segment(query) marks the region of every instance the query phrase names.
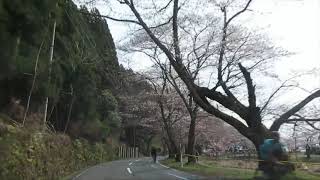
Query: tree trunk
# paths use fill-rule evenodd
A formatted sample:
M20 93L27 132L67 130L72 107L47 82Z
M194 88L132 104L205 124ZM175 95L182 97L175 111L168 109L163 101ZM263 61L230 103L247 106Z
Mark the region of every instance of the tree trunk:
M166 143L168 150L169 155L168 158L171 159L175 159L177 154L178 153L176 149L170 142L166 142Z
M168 150L169 154L168 158L170 159L174 159L175 157L175 153L173 149L169 146L168 145Z
M42 40L42 41L39 48L36 59L34 69L34 71L32 83L28 96L27 104L24 114L23 121L22 125L24 126L24 122L25 123L29 108L31 100L31 98L34 88L37 75L38 65L39 59L42 49L44 42L44 40Z
M174 154L173 149L170 145L170 144L169 140L165 137L163 137L163 141L165 146L166 149L167 147L168 157L170 159L174 159Z
M151 150L150 152L151 143L153 138L153 136L152 136L148 138L146 144L147 142L146 153L146 154L150 154Z
M178 153L176 153L175 160L176 162L180 162L181 160L180 155L181 157L181 153L178 151Z
M196 117L193 113L191 116L191 120L189 130L188 138L187 153L189 155L194 155L194 151L195 137L196 120ZM196 162L196 158L193 156L188 156L188 163L194 163Z
M244 135L246 137L252 142L255 147L257 155L257 159L259 160L258 165L258 169L261 169L261 165L262 167L264 165L262 159L260 155L260 146L265 142L263 141L271 136L271 131L266 128L262 123L257 123L253 125L255 126L254 127L250 127L250 129L248 132L248 134L241 134Z
M176 162L180 162L180 153L178 148L174 142L169 143L171 144L171 147L173 152L172 152L175 157Z
M19 52L21 41L21 36L19 32L15 40L15 43L12 55L12 60L15 61L17 59Z
M169 152L169 156L170 158L170 155L174 156L176 161L179 162L180 162L180 155L177 159L177 155L180 154L179 151L178 147L175 142L173 136L173 135L169 126L166 120L164 118L163 123L164 121L164 127L167 134L169 143L168 142L169 146L168 145ZM170 148L171 150L173 152L170 152Z
M73 95L72 94L71 101L69 107L67 119L67 120L63 133L64 131L64 135L65 134L68 128L70 121L72 112L73 106L75 100L75 96Z
M166 142L169 153L169 157L167 158L171 159L175 159L177 161L175 162L180 162L180 153L177 146L176 145L172 140L171 141L169 137L168 140L168 142Z

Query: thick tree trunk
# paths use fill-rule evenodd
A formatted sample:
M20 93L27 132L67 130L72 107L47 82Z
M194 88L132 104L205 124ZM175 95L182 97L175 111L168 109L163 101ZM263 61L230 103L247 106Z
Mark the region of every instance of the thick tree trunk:
M252 139L250 139L253 143L255 147L257 155L258 162L258 166L257 168L258 170L262 170L266 168L267 165L268 167L268 164L264 161L263 160L260 155L260 147L263 143L265 138L266 138L266 134L265 136L264 133L258 133L254 135L256 137Z
M174 159L175 157L175 153L173 149L169 146L168 147L169 154L168 158L170 159Z
M177 147L175 145L171 144L168 146L169 155L169 159L175 159L176 162L180 162L180 152L179 152Z
M171 145L173 152L172 152L175 157L176 162L180 162L180 153L178 148L175 143L171 143Z
M176 162L180 162L180 153L178 148L175 143L171 140L172 141L168 140L170 141L170 145L171 153L169 150L170 155L169 153L169 158L170 156L175 158Z
M191 116L191 121L189 129L188 139L187 152L188 155L194 155L194 151L195 137L196 120L196 117L193 113ZM188 163L194 163L196 162L196 158L193 156L188 156Z
M164 141L167 147L168 151L169 155L168 153L168 158L171 159L175 159L178 152L177 150L178 150L174 143L171 142L169 138L165 138Z
M168 147L169 151L169 158L170 156L170 155L175 156L175 160L178 162L180 162L180 154L179 157L177 157L179 153L179 151L178 147L175 142L173 136L172 131L171 133L171 129L167 123L166 119L165 121L164 119L164 126L166 127L164 127L167 134L169 143ZM171 153L170 151L171 148Z

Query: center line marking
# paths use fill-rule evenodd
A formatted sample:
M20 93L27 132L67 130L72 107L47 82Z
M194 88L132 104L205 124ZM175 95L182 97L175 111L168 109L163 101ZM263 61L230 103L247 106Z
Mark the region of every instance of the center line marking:
M130 168L127 168L127 170L131 175L132 173L132 172Z
M175 177L181 179L186 180L190 180L188 179L174 174L168 173L167 174Z

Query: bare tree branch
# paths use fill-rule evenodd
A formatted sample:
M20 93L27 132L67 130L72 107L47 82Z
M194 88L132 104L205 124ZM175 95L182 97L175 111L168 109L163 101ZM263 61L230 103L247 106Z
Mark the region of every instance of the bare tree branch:
M100 15L91 13L83 12L80 11L82 14L95 17L101 17L109 19L114 21L128 23L133 23L139 25L141 24L138 22L138 21L126 19L120 19L116 18L106 15Z
M226 7L222 7L221 10L223 13L224 20L223 21L223 27L222 31L223 31L222 37L220 50L219 54L218 67L218 82L216 87L218 87L220 85L228 96L233 99L233 101L237 103L237 104L241 104L243 106L242 104L234 95L228 88L226 84L223 79L222 74L222 63L224 58L226 45L227 33L228 24L227 21L227 12Z
M241 65L241 63L238 64L240 69L243 74L246 81L248 93L249 108L251 109L255 109L256 107L256 103L255 88L252 81L250 73L248 72L246 68Z
M306 121L311 122L320 122L320 117L319 119L315 119L303 118L291 118L287 120L286 123L289 122L308 122Z
M227 25L234 19L238 16L245 12L248 8L252 1L253 0L248 0L248 1L244 8L240 11L235 14L229 19L228 19L226 23Z
M168 8L169 5L170 7L170 3L171 4L173 0L170 0L166 5L157 11L157 13L159 13Z
M272 93L267 100L260 110L260 113L262 113L266 108L275 96L282 88L291 87L293 86L291 85L286 85L287 82L292 79L296 77L297 76L290 78L286 80Z
M230 97L226 96L219 92L210 90L207 88L201 87L200 93L208 98L217 102L227 108L227 109L231 110L240 116L241 118L246 119L248 118L247 109L246 107L241 104L235 103Z
M288 111L280 116L277 120L275 120L270 128L270 130L275 131L279 130L280 126L284 123L292 116L306 105L310 102L316 98L320 97L320 90L318 90L307 97L303 100Z

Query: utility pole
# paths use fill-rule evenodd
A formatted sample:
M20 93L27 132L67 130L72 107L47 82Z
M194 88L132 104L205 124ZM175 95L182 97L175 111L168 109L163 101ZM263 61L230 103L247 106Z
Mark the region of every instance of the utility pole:
M57 23L55 19L54 21L52 37L52 40L50 48L50 52L49 67L48 84L49 85L51 81L51 76L52 66L54 50L55 40L56 29L56 25ZM45 109L43 123L44 128L45 130L47 120L47 116L48 108L49 99L48 95L47 95L45 103Z

